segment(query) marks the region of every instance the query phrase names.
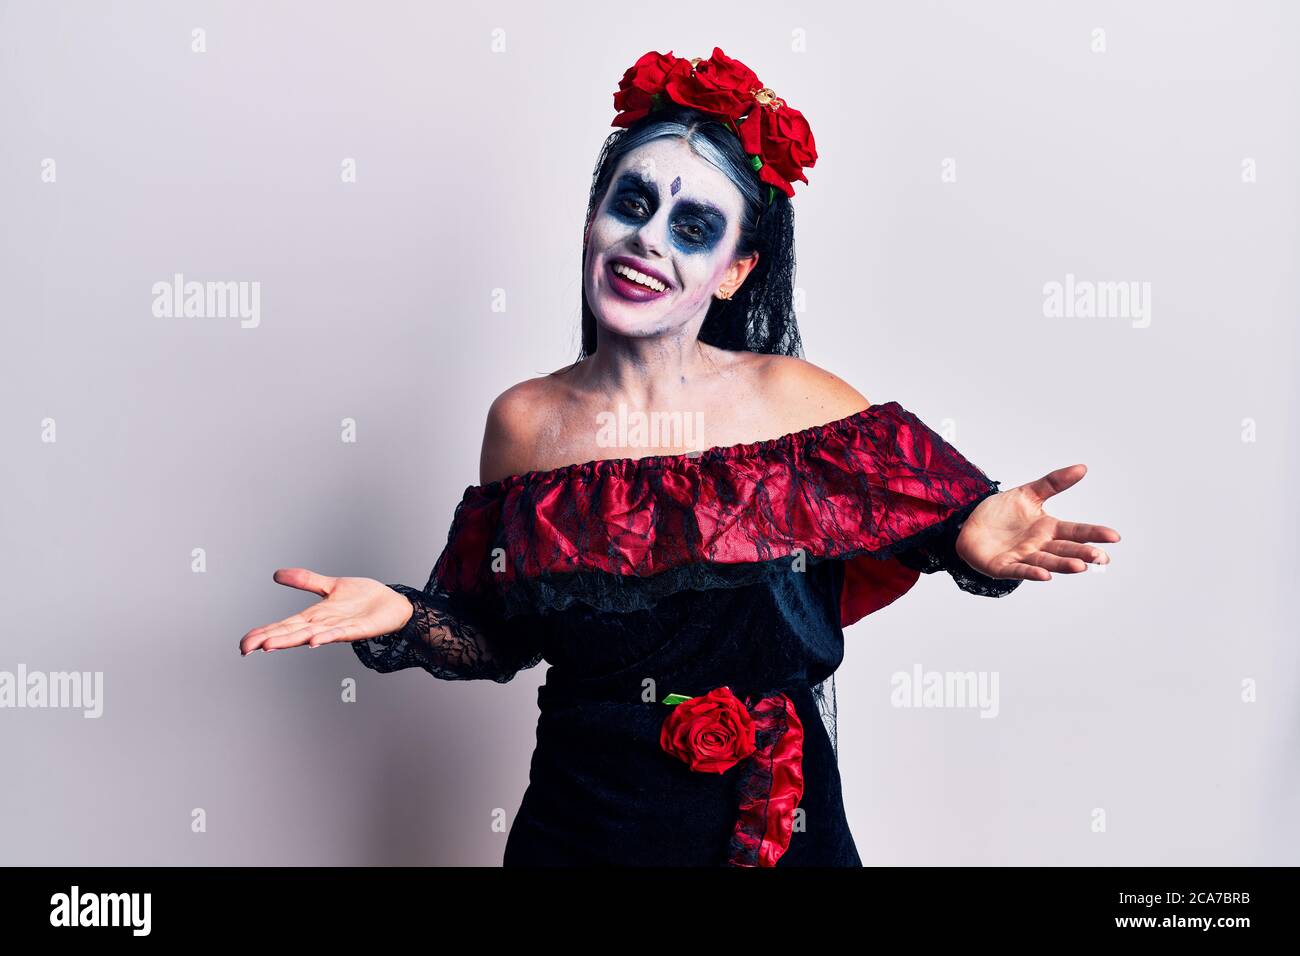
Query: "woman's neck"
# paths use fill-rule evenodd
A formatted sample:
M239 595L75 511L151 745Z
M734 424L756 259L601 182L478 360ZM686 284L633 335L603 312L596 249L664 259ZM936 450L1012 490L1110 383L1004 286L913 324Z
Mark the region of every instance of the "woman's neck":
M702 343L692 334L638 337L598 333L598 346L596 352L580 364L584 369L584 385L594 393L624 401L631 407L643 409L666 409L680 406L703 380L717 374L719 363L712 347Z

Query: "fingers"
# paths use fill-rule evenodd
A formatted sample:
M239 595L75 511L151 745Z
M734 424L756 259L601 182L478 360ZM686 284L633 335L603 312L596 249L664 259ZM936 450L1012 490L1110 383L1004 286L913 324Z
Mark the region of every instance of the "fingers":
M1101 565L1111 563L1108 554L1102 549L1084 544L1058 540L1054 540L1044 544L1040 550L1065 557L1078 558L1086 562Z
M259 649L267 652L305 645L315 647L330 643L357 640L363 636L363 629L358 622L338 618L320 619L310 619L307 611L273 624L254 629L241 640L241 655L245 656Z
M350 631L337 627L341 622L336 619L320 619L318 609L327 602L323 601L312 607L277 622L250 630L240 641L240 654L246 656L256 650L271 651L308 643L312 647L338 639L345 639L339 636ZM312 592L326 598L337 588L338 579L302 567L278 568L272 576L277 583ZM350 633L357 632L355 626Z
M361 639L362 633L362 627L355 623L344 623L340 622L322 632L312 636L308 642L309 646L314 647L337 642L348 642Z
M309 623L306 612L300 612L280 621L251 630L244 635L240 642L241 654L246 655L259 648L270 638L280 636L298 629Z
M1051 579L1051 575L1046 569L1023 562L1012 562L998 568L996 577L1008 579L1019 579L1037 581L1047 581Z
M311 591L326 598L336 585L336 578L319 574L308 569L296 568L279 568L274 572L273 579L278 583L305 590Z
M338 621L317 621L295 629L289 630L270 638L263 643L262 648L266 652L309 644L313 647L317 645L321 636L338 629Z
M1060 556L1044 550L1040 550L1026 557L1023 562L1051 571L1062 573L1080 573L1086 571L1087 563L1079 558Z
M1017 577L1029 580L1046 581L1051 579L1051 572L1074 574L1086 571L1089 563L1098 564L1109 564L1110 558L1102 549L1070 541L1053 540L1046 543L1039 549L1017 562L1013 561L999 571L999 577Z
M313 648L332 643L359 640L363 635L363 629L359 623L335 619L316 621L294 629L288 629L266 640L261 646L263 651L268 652L304 645Z
M282 639L285 635L293 633L314 622L315 609L320 604L279 621L250 630L241 638L240 647L241 655L246 655L257 649L269 650L268 644ZM276 569L272 578L278 583L315 593L325 598L336 587L337 578L319 574L308 569L294 567Z
M1027 484L1025 488L1037 498L1040 502L1071 487L1083 478L1087 472L1087 467L1082 463L1054 470L1041 478Z
M1104 542L1113 543L1121 540L1119 532L1114 529L1101 525L1064 521L1058 520L1053 533L1056 540L1063 540L1079 542Z

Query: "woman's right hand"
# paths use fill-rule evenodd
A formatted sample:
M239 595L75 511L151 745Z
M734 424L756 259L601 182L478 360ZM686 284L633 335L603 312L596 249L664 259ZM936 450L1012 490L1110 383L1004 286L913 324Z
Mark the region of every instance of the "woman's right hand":
M279 568L272 577L278 583L319 594L325 599L285 619L248 631L240 641L241 654L245 656L255 650L272 651L305 644L310 647L333 642L353 642L383 635L402 629L413 613L412 604L406 597L379 581L367 578L325 576L303 568Z

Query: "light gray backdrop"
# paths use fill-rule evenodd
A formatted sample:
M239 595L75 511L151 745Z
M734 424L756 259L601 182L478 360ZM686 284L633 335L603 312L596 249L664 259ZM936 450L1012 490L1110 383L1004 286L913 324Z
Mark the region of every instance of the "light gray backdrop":
M0 287L3 291L3 670L103 672L102 717L71 709L0 709L0 862L33 864L494 864L526 782L543 665L505 685L364 672L346 647L239 657L237 638L314 600L270 581L278 565L424 584L465 486L476 483L482 425L490 399L512 383L557 368L576 355L581 229L590 177L621 73L648 49L705 56L718 44L809 117L822 157L795 199L807 355L879 402L900 400L1007 488L1078 461L1091 471L1053 510L1121 530L1106 572L1057 576L997 602L964 594L948 578L925 578L904 600L850 628L839 683L841 759L851 826L867 864L1297 864L1296 433L1298 11L1284 2L840 4L659 4L25 3L0 4ZM998 675L999 713L893 707L891 675L914 669ZM154 285L180 274L187 280L260 283L258 320L156 316ZM1044 289L1067 279L1149 288L1142 310L1054 316ZM345 678L358 680L357 702L340 700Z

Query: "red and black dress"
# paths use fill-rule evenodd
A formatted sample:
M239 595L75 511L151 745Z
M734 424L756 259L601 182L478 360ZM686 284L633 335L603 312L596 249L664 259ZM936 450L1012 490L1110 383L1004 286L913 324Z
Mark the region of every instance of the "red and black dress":
M953 549L961 521L999 486L899 403L891 402L778 438L690 454L598 460L469 487L456 510L447 543L424 590L391 584L413 602L416 612L401 631L351 645L365 666L384 672L417 666L442 679L508 681L520 670L548 661L528 786L506 842L504 865L861 866L844 813L835 747L833 674L843 658L843 628L900 597L924 574L944 570L967 592L997 597L1016 589L1020 581L985 577L962 562Z

